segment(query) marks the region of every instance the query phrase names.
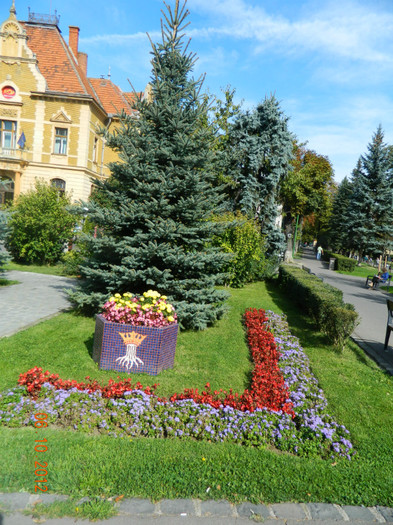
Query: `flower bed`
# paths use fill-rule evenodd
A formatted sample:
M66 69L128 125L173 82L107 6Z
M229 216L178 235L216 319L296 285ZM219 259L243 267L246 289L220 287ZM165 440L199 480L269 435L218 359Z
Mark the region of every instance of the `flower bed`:
M154 392L156 386L144 388L138 383L134 386L129 379L117 382L111 381L104 387L95 382L79 383L75 381L63 381L58 376L37 368L21 375L18 388L6 392L0 396L0 416L3 424L10 426L33 425L35 412L44 412L48 414L48 422L86 432L100 431L116 437L137 436L192 438L200 440L225 441L254 446L272 446L280 450L303 456L318 456L326 458L351 457L353 453L347 430L332 419L326 411L326 400L310 370L308 360L301 348L297 339L290 334L285 319L271 312L266 316L263 311L249 310L244 314L250 348L255 364L251 389L240 395L221 391L211 392L210 387L202 393L192 389L174 395L168 400L157 397Z

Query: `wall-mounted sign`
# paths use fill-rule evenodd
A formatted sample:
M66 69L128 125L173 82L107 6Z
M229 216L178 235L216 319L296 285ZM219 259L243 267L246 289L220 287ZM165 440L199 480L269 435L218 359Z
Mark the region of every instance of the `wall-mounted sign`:
M11 86L4 86L1 91L4 98L9 99L13 98L16 94L16 93L15 89Z

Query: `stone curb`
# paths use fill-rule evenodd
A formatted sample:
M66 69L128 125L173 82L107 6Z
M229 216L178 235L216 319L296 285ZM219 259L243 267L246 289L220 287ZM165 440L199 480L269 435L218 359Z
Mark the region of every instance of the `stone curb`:
M218 518L252 519L256 521L280 521L324 523L331 522L388 523L393 523L393 508L379 506L369 507L342 505L323 503L294 503L262 504L243 503L236 505L224 500L179 499L175 500L165 499L153 504L149 499L132 498L123 500L115 504L118 511L118 518L125 517L143 517L147 518L170 517ZM13 513L31 510L36 503L50 504L56 501L66 501L69 496L54 494L0 493L0 513ZM87 498L82 498L79 503L89 500Z

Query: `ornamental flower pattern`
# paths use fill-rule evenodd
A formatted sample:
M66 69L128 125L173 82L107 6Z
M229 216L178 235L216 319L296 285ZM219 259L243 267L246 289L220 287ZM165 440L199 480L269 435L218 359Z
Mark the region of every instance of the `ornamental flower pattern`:
M129 324L137 326L163 327L177 322L177 316L173 306L167 302L167 296L159 294L157 291L149 290L141 296L134 296L129 291L122 295L118 293L114 294L104 305L102 315L106 320L122 324Z
M333 419L327 411L327 401L310 369L308 359L296 338L290 334L285 317L269 312L249 310L245 316L251 352L256 362L253 378L256 382L246 394L211 392L210 385L202 394L194 390L184 391L185 397L175 393L170 400L158 397L155 393L157 385L145 388L139 383L133 385L130 379L116 382L112 380L105 387L94 381L83 383L61 380L57 375L35 368L20 376L19 386L0 395L0 412L1 424L9 426L34 425L32 414L38 411L47 412L51 423L85 432L98 432L120 438L131 436L181 439L187 437L215 442L225 441L248 446L272 446L279 450L306 457L341 458L351 459L355 452L351 443L348 430ZM267 397L267 391L274 399L273 404L280 400L281 410L258 406ZM274 387L267 385L267 377L273 377ZM264 363L268 365L268 371L264 370ZM274 366L277 361L279 370Z

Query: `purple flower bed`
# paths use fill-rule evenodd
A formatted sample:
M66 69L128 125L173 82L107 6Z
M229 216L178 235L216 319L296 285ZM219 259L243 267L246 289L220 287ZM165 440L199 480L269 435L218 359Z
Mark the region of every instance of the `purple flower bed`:
M268 312L272 330L281 353L280 366L290 390L290 400L294 403L295 419L281 412L275 412L264 409L251 412L242 412L229 407L213 408L209 405L197 404L190 399L173 402L160 402L155 395L148 395L139 390L127 392L119 399L103 398L99 392L91 393L74 389L66 391L56 390L49 384L44 385L36 401L26 395L25 387L17 387L0 395L0 421L3 425L17 427L34 424L34 413L41 412L48 414L48 424L90 433L97 431L118 438L128 437L187 438L217 442L226 441L250 446L271 447L300 456L330 458L350 458L354 453L347 430L333 420L326 411L327 403L324 395L310 369L308 360L295 337L290 334L284 317Z

